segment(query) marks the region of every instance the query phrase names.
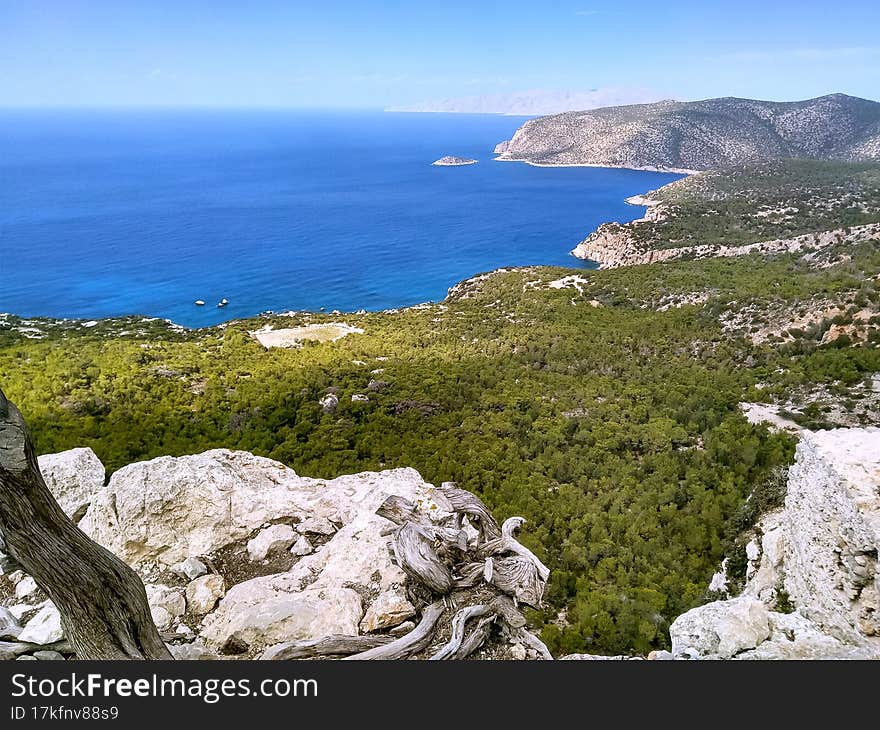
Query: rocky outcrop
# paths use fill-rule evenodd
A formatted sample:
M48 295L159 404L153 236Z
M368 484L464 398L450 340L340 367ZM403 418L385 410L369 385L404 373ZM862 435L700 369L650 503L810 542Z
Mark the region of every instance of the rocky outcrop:
M880 428L835 430L804 435L798 451L798 458L790 473L790 484L785 506L786 515L785 586L792 600L806 616L836 638L847 643L858 643L867 637L874 641L880 655L880 574L877 569L880 546Z
M435 501L436 490L411 468L358 474L327 480L304 478L282 464L244 452L217 450L191 456L162 458L133 464L119 470L95 495L81 526L88 534L131 564L143 578L153 619L163 633L181 637L173 642L175 656L254 655L275 643L389 632L419 613L407 592L411 581L395 561L389 546L391 522L375 512L392 495L408 501L429 524L438 515L450 515ZM21 642L27 655L64 639L58 611L36 591L20 598L10 589L10 600L28 601L0 613L0 629L7 640ZM13 588L32 579L20 573L11 584Z
M875 239L880 233L880 224L874 223L795 236L784 239L776 239L737 246L718 244L707 244L666 248L654 248L650 236L639 236L639 221L629 224L609 223L603 224L570 252L577 258L598 262L602 269L653 263L678 259L696 259L739 256L757 253L768 255L784 253L808 253L844 243L855 244Z
M87 534L134 566L151 560L168 567L191 557L210 554L229 544L251 539L256 531L272 523L286 521L291 524L311 522L316 532L334 532L333 522L348 524L363 510L375 509L390 492L412 495L425 484L413 469L401 469L379 474L367 473L324 480L299 477L293 470L277 462L244 452L221 449L185 457L164 457L127 466L114 473L108 485L96 497L80 525Z
M47 486L66 514L76 522L84 515L94 496L105 486L105 468L91 448L77 448L67 451L38 457L38 464Z
M880 658L880 573L877 569L877 557L880 546L880 428L858 428L802 433L794 464L790 470L784 507L765 516L758 525L755 538L745 547L748 560L746 587L738 597L701 606L681 615L670 627L673 654L678 658L795 659L834 658Z
M499 159L518 160L547 165L589 165L677 171L703 170L720 166L790 158L857 160L880 159L880 103L839 94L803 101L782 103L733 98L722 98L691 102L666 101L559 114L531 120L520 127L501 153Z

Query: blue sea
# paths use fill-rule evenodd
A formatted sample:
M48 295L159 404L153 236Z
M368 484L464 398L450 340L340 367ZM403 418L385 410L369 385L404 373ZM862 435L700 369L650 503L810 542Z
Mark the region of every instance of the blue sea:
M169 318L186 326L203 326L268 310L378 310L443 299L451 285L476 273L503 266L540 265L590 266L570 256L570 249L602 222L640 218L644 209L624 204L624 198L678 179L679 175L595 168L544 168L492 160L494 144L511 137L524 118L487 115L401 114L373 112L231 111L21 111L0 111L0 311L29 316L89 318L136 314ZM462 167L435 167L429 163L445 154L472 157L480 163ZM222 310L214 305L224 297L230 304Z

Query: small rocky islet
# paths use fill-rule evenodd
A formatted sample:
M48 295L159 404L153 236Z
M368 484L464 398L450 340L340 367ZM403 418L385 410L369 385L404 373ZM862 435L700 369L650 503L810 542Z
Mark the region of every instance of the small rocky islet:
M433 166L462 166L474 164L478 162L476 159L472 159L456 156L443 156L432 163Z

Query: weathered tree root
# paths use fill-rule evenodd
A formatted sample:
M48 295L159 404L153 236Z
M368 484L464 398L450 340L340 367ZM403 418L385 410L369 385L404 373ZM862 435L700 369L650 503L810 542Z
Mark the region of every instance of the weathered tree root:
M444 519L434 520L402 496L389 496L376 512L398 526L390 532L393 552L399 567L434 600L423 610L420 622L412 631L393 641L389 638L358 650L358 641L372 641L374 637L329 637L316 641L277 645L263 653L263 659L288 659L323 656L341 656L348 660L405 659L427 649L435 639L440 619L446 612L453 591L485 585L497 591L494 599L458 609L452 618L450 639L428 658L435 660L466 658L483 646L496 628L504 635L536 651L542 658L553 659L545 645L526 629L526 620L516 606L521 604L539 608L550 570L531 551L516 540L515 534L525 521L522 517L511 517L500 526L479 498L447 481L439 488L438 501L449 512Z
M393 641L393 637L382 635L366 636L331 635L319 639L284 643L275 645L264 651L258 659L265 660L287 660L339 656L345 656L359 653L388 644Z
M172 659L153 622L143 584L135 572L120 559L87 537L63 512L47 487L39 469L32 441L21 413L0 390L0 542L5 553L31 575L58 608L67 638L80 659Z

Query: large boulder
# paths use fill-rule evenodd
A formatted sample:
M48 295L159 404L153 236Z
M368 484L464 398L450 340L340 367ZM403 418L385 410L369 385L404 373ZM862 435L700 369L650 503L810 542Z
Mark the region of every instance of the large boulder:
M65 513L76 523L83 516L95 495L104 488L105 480L105 468L91 448L77 448L67 451L38 457L38 464L47 486Z
M413 498L420 497L426 485L414 469L400 469L379 473L364 473L327 480L301 477L281 463L240 451L215 450L192 456L164 457L127 466L116 472L108 484L96 497L80 525L86 533L130 564L155 559L169 567L191 556L210 554L224 546L250 538L255 531L268 523L289 519L305 520L321 518L326 521L349 523L361 510L374 511L390 492Z
M213 614L202 633L208 647L223 651L226 647L235 646L251 650L282 642L318 638L332 634L356 635L363 610L360 595L350 588L325 588L287 592L279 590L269 580L255 579L234 587L224 599L220 610Z
M771 636L769 611L762 602L747 596L741 596L734 599L713 602L693 609L678 617L669 628L673 655L677 657L728 659L743 651L754 648Z

